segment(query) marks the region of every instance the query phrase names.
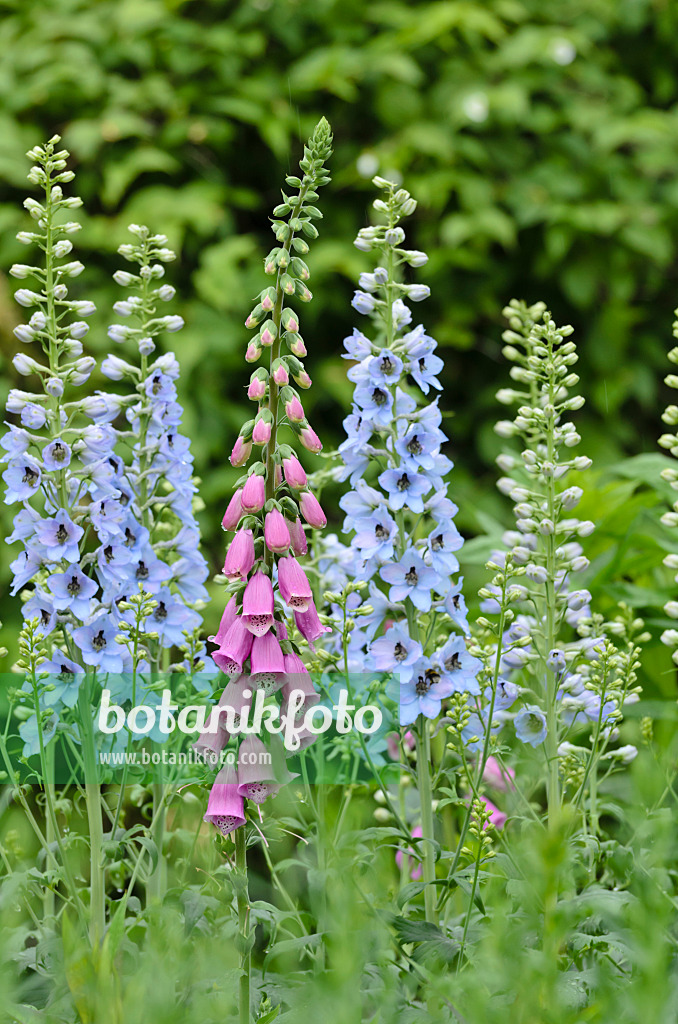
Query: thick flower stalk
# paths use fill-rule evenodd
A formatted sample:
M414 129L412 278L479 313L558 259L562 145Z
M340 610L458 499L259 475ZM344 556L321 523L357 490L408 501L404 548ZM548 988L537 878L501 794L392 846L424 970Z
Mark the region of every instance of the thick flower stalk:
M230 596L215 638L214 663L231 679L199 744L218 751L230 738L220 713L230 710L242 714L259 689L267 696L282 692L285 714L289 688L284 684L295 680L312 702L313 689L300 656L304 643L313 644L326 630L319 619L309 582L300 560L308 549L303 523L317 530L325 525L325 514L311 491L295 445L318 452L322 445L305 415L299 391L312 385L301 359L306 354L298 313L286 302L293 297L307 303L312 297L306 283L310 275L303 258L310 249L305 238L314 239L318 233L313 221L322 215L314 205L319 187L330 181L323 166L331 152L331 134L327 121L322 118L306 148L300 165L303 177L288 176L286 182L297 192L275 208L272 226L278 244L265 259L265 272L275 278L275 283L262 291L245 324L256 331L245 352L246 362L257 363L266 351L268 366L259 366L251 375L248 393L257 411L243 426L231 454L232 466L249 466L237 483L223 520L224 529L232 533L223 568ZM238 772L217 777L206 816L225 836L244 823L243 798L260 804L280 786L270 765L255 764L257 754L266 754L266 747L258 737L248 737L241 745Z
M342 567L351 583L342 598L344 615L359 612L361 628L352 627L339 654L347 676L366 667L397 677L401 726L415 725L423 840L424 873L427 919L435 920L430 731L429 720L439 718L444 701L456 692L479 693L476 676L481 664L467 652L465 636L468 632L457 554L464 541L453 522L457 509L447 495L445 477L453 465L440 449L447 442L437 398L429 400L430 392L442 390L437 376L444 363L435 353L436 343L420 325L413 326L408 302L419 302L429 295L427 286L402 282L402 267L421 267L427 260L425 253L405 248L405 233L399 222L414 211L416 203L409 193L378 177L374 182L385 194L373 204L386 223L361 230L355 244L360 250L375 253L379 264L373 272L362 274L352 303L355 309L373 321L372 338L357 329L345 342L345 358L353 362L347 374L355 385L352 414L344 421L348 437L339 448L353 488L339 502L346 513L344 531L351 536L352 565L342 558ZM354 589L361 583L370 596Z

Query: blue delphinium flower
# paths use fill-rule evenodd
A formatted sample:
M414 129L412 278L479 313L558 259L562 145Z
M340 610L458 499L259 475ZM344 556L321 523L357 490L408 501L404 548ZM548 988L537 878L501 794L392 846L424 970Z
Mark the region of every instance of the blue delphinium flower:
M405 235L398 222L417 206L408 193L378 178L375 182L386 194L374 206L388 218L388 225L363 229L355 243L360 250L376 252L382 262L373 272L362 274L352 307L375 321L374 340L358 329L345 341L345 358L353 360L347 376L355 385L352 413L343 421L348 436L339 449L344 465L339 478L350 480L352 488L339 502L346 515L344 530L351 536L348 560L344 559L344 572L355 588L360 580L370 588L363 602L373 610L364 614L354 592L345 598L346 613L355 619L347 643L348 666L391 673L400 680L401 723L410 724L420 716L437 718L443 700L454 692L480 693L476 679L481 663L467 653L464 635L469 631L460 583L452 578L459 568L457 554L464 541L452 521L457 509L447 496L444 478L453 465L440 449L447 441L437 400L428 403L423 396L441 387L437 377L444 364L434 353L436 345L421 325L413 327L408 302L425 299L429 288L400 282L397 268L425 263L425 254L404 248Z

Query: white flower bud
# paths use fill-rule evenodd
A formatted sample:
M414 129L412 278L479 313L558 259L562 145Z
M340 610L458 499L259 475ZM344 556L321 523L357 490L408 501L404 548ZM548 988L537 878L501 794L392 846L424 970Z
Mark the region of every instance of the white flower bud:
M84 269L84 265L79 261L74 261L70 263L62 265L57 271L58 274L66 277L74 278L80 275Z
M118 270L113 274L113 278L116 283L123 287L129 287L135 283L138 280L136 276L122 270Z
M31 275L34 271L34 268L30 266L21 264L13 264L9 271L10 275L18 279L24 279Z
M670 618L678 618L678 601L672 600L664 605L664 610Z
M533 563L529 563L526 567L526 576L534 582L540 584L545 584L548 578L548 575L546 569Z
M591 521L582 521L577 529L578 536L583 537L588 537L594 532L595 528L595 524Z
M184 325L184 321L182 317L177 315L165 317L164 322L165 329L169 332L176 332L182 329Z
M538 529L540 534L544 536L551 535L555 532L554 524L552 520L545 518L540 521L538 525Z
M583 495L583 490L579 487L574 486L567 489L561 493L560 498L562 508L568 510L574 509L580 501Z
M29 325L17 325L13 330L14 335L16 336L18 340L25 344L29 344L35 339L35 332Z
M576 573L584 570L588 567L590 563L589 559L584 556L579 556L572 561L571 566L571 571Z
M23 353L17 353L13 358L13 364L18 373L23 376L28 376L35 372L39 372L44 368L34 359Z
M69 240L59 240L54 247L54 255L58 258L62 258L69 254L73 248L73 243Z
M662 633L660 638L662 643L667 646L678 647L678 630L674 629L667 629Z
M63 382L58 378L51 378L45 382L45 389L48 394L53 397L60 397L63 395L64 387Z
M85 300L72 302L71 307L74 312L81 316L90 316L97 310L93 302Z
M509 438L514 436L516 432L514 424L511 421L506 420L502 421L498 421L494 426L494 430L500 437Z
M176 295L176 290L173 286L166 284L157 289L156 293L158 297L162 301L169 301Z
M592 460L585 456L578 456L573 460L572 465L575 470L580 471L584 471L588 469L592 466Z
M14 297L18 304L24 307L29 307L41 303L41 296L35 292L28 289L22 289L17 290Z

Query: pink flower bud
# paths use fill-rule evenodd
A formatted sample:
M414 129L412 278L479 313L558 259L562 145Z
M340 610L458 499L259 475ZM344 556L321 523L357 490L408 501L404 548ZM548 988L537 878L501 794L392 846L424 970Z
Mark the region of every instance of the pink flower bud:
M246 351L245 358L246 362L252 363L257 361L260 357L262 352L261 346L256 339L249 343Z
M295 394L285 405L285 411L288 418L291 422L302 423L306 417L300 401Z
M252 443L245 441L242 437L238 437L233 448L230 458L231 465L235 468L240 467L246 464L250 456L252 449Z
M209 794L207 810L203 820L214 825L222 835L226 836L236 829L244 825L246 821L244 814L244 800L239 791L239 785L238 774L232 766L228 765L219 772Z
M234 493L230 501L222 520L222 528L225 530L235 530L243 514L243 510L241 501L243 488L239 488Z
M275 484L276 488L282 484L283 479L282 468L280 464L276 464L275 467L274 476Z
M317 453L321 451L323 446L314 430L307 424L301 431L299 436L303 447L310 452Z
M252 313L248 315L248 316L245 322L245 326L249 329L254 328L258 322L258 318Z
M301 464L293 453L289 458L283 460L283 469L286 482L290 487L297 488L305 487L307 483L307 476Z
M292 609L306 612L312 599L312 593L310 585L305 573L294 556L286 556L278 559L278 585L280 594L287 605Z
M299 330L299 323L295 315L293 314L288 317L285 326L287 331L291 333L297 333Z
M315 528L323 528L326 524L327 520L320 504L313 494L309 491L304 491L300 497L300 510L304 518L309 525Z
M306 555L308 550L306 535L301 520L297 517L295 521L287 523L289 530L292 549L296 556L301 556Z
M218 631L215 635L208 637L208 640L220 646L224 639L230 627L237 617L237 603L235 597L231 597L226 606L222 616Z
M249 399L257 401L264 397L266 390L266 382L261 377L253 376L248 387L247 394Z
M307 349L301 335L296 335L290 343L288 340L288 346L291 353L299 358L304 358L307 354Z
M249 734L243 740L239 749L238 776L238 784L237 791L241 798L246 798L257 804L263 803L269 796L276 794L280 787L275 777L270 753L259 738Z
M267 347L271 347L275 339L275 335L267 325L261 332L259 336L260 342L262 346Z
M281 362L275 368L272 375L275 382L279 387L281 387L288 384L289 380L289 375L285 364Z
M252 438L254 444L260 445L264 445L269 442L271 435L271 423L262 418L258 418L255 423Z
M269 551L280 553L287 551L290 546L290 533L286 520L278 509L273 509L266 514L265 520L264 533L266 546Z
M250 579L243 595L242 618L249 631L257 637L263 636L273 626L274 596L271 580L265 573L258 571Z
M310 377L306 371L302 370L300 373L294 376L295 381L301 388L307 389L312 386L312 381Z
M239 616L232 624L220 648L211 655L218 668L222 670L226 675L233 676L241 673L245 661L250 654L252 648L253 636Z
M274 309L274 304L273 300L270 295L267 294L262 300L261 304L263 311L269 312Z
M253 535L252 529L241 529L235 535L227 551L223 571L224 575L230 580L245 580L254 564L255 558Z
M265 264L264 270L266 274L271 275L275 273L277 268L275 263L272 259Z
M253 473L248 478L242 490L242 494L241 499L242 507L245 512L255 512L260 510L263 506L265 502L265 484L263 476Z
M311 600L307 611L295 611L294 615L296 626L307 641L312 646L315 640L327 632L331 632L331 628L321 624L314 602Z

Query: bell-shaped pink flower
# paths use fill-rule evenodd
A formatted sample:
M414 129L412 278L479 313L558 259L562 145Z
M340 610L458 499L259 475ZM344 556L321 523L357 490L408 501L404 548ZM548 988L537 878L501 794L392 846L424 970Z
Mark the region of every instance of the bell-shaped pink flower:
M294 615L296 626L307 641L311 644L326 632L331 632L331 627L323 625L320 621L314 601L311 600L307 609L303 612L295 611Z
M274 631L270 630L262 636L254 637L250 661L253 686L257 689L262 689L267 696L279 690L283 682L284 664L282 651L279 641Z
M236 617L219 649L212 654L213 661L226 675L233 676L242 672L243 665L252 650L253 636L240 617Z
M514 788L513 781L515 777L515 770L507 765L504 770L495 757L489 756L486 762L483 773L483 780L498 790L506 791L510 788Z
M295 394L285 405L285 411L290 422L300 423L304 421L305 415L302 405L298 397Z
M321 528L325 526L327 521L321 506L316 497L309 491L304 491L300 497L300 510L304 518L309 525L315 528Z
M280 594L287 605L293 610L306 611L312 598L312 593L308 578L294 556L278 558L278 585Z
M234 468L240 467L246 464L252 451L252 441L246 442L240 435L236 440L229 460Z
M303 447L310 452L317 453L321 451L323 446L318 436L312 428L308 424L302 428L299 435Z
M264 477L253 473L247 479L243 488L241 497L242 507L245 512L255 512L260 510L263 506L265 502L265 486Z
M230 580L245 580L254 564L255 556L253 533L251 529L240 529L235 535L228 548L222 573Z
M235 679L231 679L225 688L219 700L217 708L213 709L212 714L218 714L220 726L228 735L239 730L242 718L247 719L251 706L253 695L248 676L242 675Z
M261 637L272 627L274 620L274 597L272 584L270 579L263 571L257 571L248 582L243 596L242 615L243 621L250 632L256 637Z
M243 514L242 502L241 501L243 488L238 488L234 493L225 512L222 522L222 529L232 531L236 529L239 521Z
M266 514L264 529L264 534L266 546L269 551L280 553L284 552L288 550L291 542L290 533L287 522L282 514L279 510L274 508Z
M300 556L306 555L308 550L307 538L301 520L297 517L294 522L288 521L288 525L290 536L292 549L295 555Z
M248 735L243 739L238 752L238 783L237 792L242 798L246 798L258 804L263 803L268 797L277 793L280 787L273 772L271 755L261 740L253 735Z
M239 789L239 779L235 767L227 766L218 773L209 795L207 810L203 820L212 824L225 836L245 824L244 801Z
M206 761L216 762L219 756L229 739L229 734L220 721L218 709L212 709L203 729L198 738L192 745L197 754Z
M215 643L220 646L224 639L230 627L237 617L237 603L234 595L228 602L224 610L218 630L216 634L208 637L209 641Z
M283 620L276 620L275 625L276 634L279 640L288 640L288 633L286 625Z
M282 687L281 694L286 704L289 703L292 693L299 691L303 694L304 700L297 712L297 719L302 717L308 709L319 702L320 696L314 687L309 673L300 657L294 653L284 655L285 673L285 681Z
M293 453L289 458L283 459L283 469L285 480L290 487L297 488L305 487L307 483L307 476L301 464Z
M264 445L269 442L271 435L271 423L262 418L258 418L255 423L252 436L253 443L259 445Z

